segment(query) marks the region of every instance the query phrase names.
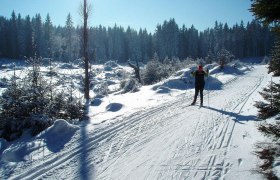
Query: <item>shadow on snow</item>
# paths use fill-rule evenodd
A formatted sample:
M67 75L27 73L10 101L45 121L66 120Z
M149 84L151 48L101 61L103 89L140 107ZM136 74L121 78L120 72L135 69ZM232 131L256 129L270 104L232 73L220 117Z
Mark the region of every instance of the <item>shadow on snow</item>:
M206 108L217 112L222 114L227 115L233 118L234 121L239 123L241 124L245 124L243 123L241 122L243 121L258 121L257 117L253 115L247 115L249 116L238 114L240 113L236 113L223 110L214 108L212 107L204 107Z

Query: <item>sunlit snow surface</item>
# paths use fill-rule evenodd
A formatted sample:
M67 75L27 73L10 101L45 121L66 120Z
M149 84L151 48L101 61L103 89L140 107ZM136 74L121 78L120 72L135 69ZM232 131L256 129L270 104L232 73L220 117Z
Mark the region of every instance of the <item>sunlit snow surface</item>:
M97 96L92 92L93 99L89 108L89 120L72 125L63 120L58 120L50 127L35 137L31 137L27 131L22 138L11 143L1 140L0 151L1 155L0 168L0 179L138 179L253 179L264 179L261 175L254 172L258 162L257 157L252 154L255 143L266 139L257 131L256 126L259 122L257 118L257 109L253 106L255 102L262 99L258 92L270 83L271 75L267 73L266 65L254 65L226 66L224 70L220 70L216 65L208 65L211 76L207 78L204 93L204 107L194 106L189 106L192 101L194 93L194 80L189 73L197 68L193 66L177 72L173 76L154 85L142 86L138 92L122 94L118 92L118 84L122 80L115 75L121 71L133 72L131 68L118 65L111 67L105 67L100 65L95 67L96 73L92 88L106 80L113 92L107 96ZM75 87L77 96L82 96L79 78L83 77L83 70L79 67L63 69L63 65L57 65L59 76L63 77ZM9 77L14 73L11 69L1 69L0 78ZM69 88L66 83L59 85L61 89ZM279 162L274 169L279 171ZM272 79L279 82L279 78ZM20 69L15 72L22 73ZM47 71L47 67L41 69Z

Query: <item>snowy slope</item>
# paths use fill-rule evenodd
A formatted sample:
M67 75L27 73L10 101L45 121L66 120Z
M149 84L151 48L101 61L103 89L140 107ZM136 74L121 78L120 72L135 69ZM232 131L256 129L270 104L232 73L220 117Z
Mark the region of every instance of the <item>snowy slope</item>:
M209 80L210 84L206 85L204 101L205 107L189 106L193 97L193 90L190 82L187 91L163 82L155 86L142 87L140 92L116 96L109 96L102 99L99 105L90 108L90 121L81 123L79 127L68 125L61 121L36 137L22 139L5 150L1 156L0 167L0 179L118 179L247 179L264 179L261 175L257 174L252 171L256 167L257 159L252 153L253 149L253 144L263 138L256 129L257 120L256 115L257 111L253 104L261 98L258 92L269 83L270 77L265 66L255 66L250 72L238 73L229 71L228 73L216 72L214 67L211 71L216 73ZM113 109L108 108L108 105L116 105ZM177 81L175 76L170 82Z

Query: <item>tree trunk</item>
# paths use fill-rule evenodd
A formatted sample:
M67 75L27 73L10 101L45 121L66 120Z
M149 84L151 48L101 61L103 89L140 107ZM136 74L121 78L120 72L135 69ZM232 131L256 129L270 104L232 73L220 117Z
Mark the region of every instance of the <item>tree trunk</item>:
M136 61L136 65L132 64L129 60L128 62L129 66L133 68L135 72L135 76L138 80L139 83L142 84L142 82L140 74L140 68L138 62L139 61Z
M84 18L83 38L83 51L85 67L85 85L84 90L85 92L84 96L86 100L89 100L90 97L89 96L89 64L88 47L88 29L87 25L88 17L87 0L84 0L83 14Z

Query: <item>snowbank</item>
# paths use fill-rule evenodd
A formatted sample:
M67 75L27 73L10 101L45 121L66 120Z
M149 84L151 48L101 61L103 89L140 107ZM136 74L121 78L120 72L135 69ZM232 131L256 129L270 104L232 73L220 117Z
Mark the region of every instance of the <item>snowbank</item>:
M79 127L74 125L69 124L68 122L62 119L58 119L60 120L56 120L53 125L41 133L38 137L44 139L49 150L53 152L57 152L61 150L67 142L69 142L71 138L74 134L77 129L79 129Z
M63 137L69 133L70 132L76 131L79 127L68 123L68 122L62 119L59 119L55 121L53 125L44 131L38 136L43 137L57 137L55 138Z
M57 152L61 150L67 142L69 142L71 138L79 127L74 125L69 124L67 121L61 119L57 120L56 120L54 124L36 137L35 140L30 142L16 143L12 145L3 152L2 156L2 160L8 162L17 162L24 161L32 159L34 159L33 155L35 151L39 152L39 149L47 147L46 151ZM2 142L3 144L3 148L5 148L5 141L0 140L1 146L1 150L2 148Z
M16 162L25 161L31 159L31 158L30 154L35 151L39 149L42 145L39 141L35 141L31 142L17 144L14 144L10 146L10 147L5 150L4 151L2 155L2 160L6 162Z
M170 93L172 89L180 90L184 90L193 89L194 87L195 80L193 76L192 77L191 72L195 71L197 67L196 66L192 66L192 67L181 70L175 73L173 76L166 80L157 84L152 88L158 93ZM205 85L205 89L208 90L220 90L224 82L223 82L218 78L217 73L224 73L228 71L226 70L227 71L220 70L217 64L212 64L204 67L204 69L209 69L210 71L210 76L206 78L205 79L206 84ZM234 72L239 72L239 69L235 68ZM223 81L227 81L231 78L226 78L228 79ZM231 66L229 66L230 68L226 68L226 69L230 69L231 68ZM236 77L232 75L232 78Z

